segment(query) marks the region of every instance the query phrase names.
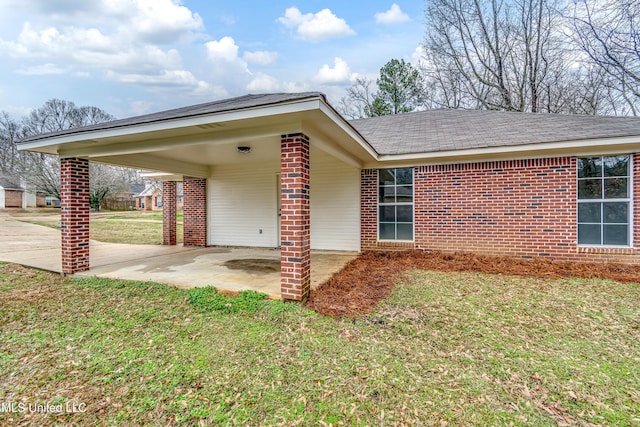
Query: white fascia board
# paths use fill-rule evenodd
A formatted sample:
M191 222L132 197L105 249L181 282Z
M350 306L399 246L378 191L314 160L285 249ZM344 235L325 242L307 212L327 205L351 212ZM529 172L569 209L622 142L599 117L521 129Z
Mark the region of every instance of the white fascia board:
M334 109L322 101L319 109L336 124L344 132L370 154L373 159L378 159L379 155L367 141L340 115L336 113Z
M263 106L231 111L213 113L191 117L171 119L148 123L128 125L115 128L89 131L47 138L18 144L19 150L31 150L49 146L96 139L103 139L150 132L156 132L180 128L232 121L296 113L320 109L322 103L319 97L305 100L293 101L281 104Z
M377 161L365 164L366 168L388 167L384 164L392 164L408 165L465 163L479 161L511 160L529 158L614 154L623 154L640 151L640 136L631 137L624 137L597 139L531 144L512 146L488 147L460 150L451 150L427 153L379 155Z

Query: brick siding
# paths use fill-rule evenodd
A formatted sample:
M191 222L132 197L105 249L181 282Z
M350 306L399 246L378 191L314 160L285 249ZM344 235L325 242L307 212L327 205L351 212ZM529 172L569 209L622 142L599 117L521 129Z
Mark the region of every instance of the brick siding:
M422 166L414 168L414 215L415 239L414 243L377 242L376 170L362 170L362 250L381 249L405 249L411 247L424 250L465 251L484 254L517 256L526 258L539 257L578 261L610 261L640 264L637 249L631 248L577 247L577 185L575 157L553 158ZM634 211L640 211L640 159L634 155ZM640 240L640 221L634 215L634 245Z
M14 190L5 190L5 208L22 208L23 191Z
M89 162L85 159L72 158L60 160L61 178L61 237L62 259L62 272L70 274L89 269L89 219L90 209L89 186Z
M303 134L282 135L281 144L281 295L283 299L302 301L307 299L310 289L310 215L309 192L310 177L309 172L309 138Z
M162 206L163 214L163 245L176 245L176 215L177 211L176 198L176 181L163 181L163 202Z
M206 192L206 179L185 176L183 183L183 198L184 202L183 211L184 246L193 246L202 247L206 246L207 238L207 230L206 211L207 207Z

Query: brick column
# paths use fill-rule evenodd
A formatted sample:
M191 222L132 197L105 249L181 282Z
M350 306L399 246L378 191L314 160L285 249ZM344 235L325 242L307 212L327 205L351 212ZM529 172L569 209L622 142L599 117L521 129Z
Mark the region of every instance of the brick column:
M206 246L206 235L207 231L206 218L206 179L185 176L183 183L183 202L184 246L197 246L202 247Z
M163 194L162 198L163 220L163 245L176 245L176 213L177 209L176 200L176 181L163 181Z
M303 134L293 134L291 135L282 135L281 142L281 285L281 295L283 299L302 301L307 299L310 289L310 215L309 192L310 181L309 168L309 138Z
M378 174L376 169L363 169L361 172L361 199L360 207L361 223L360 227L361 245L361 251L375 249L377 244L377 229L378 205L377 196Z
M636 249L640 248L640 153L636 153L631 156L632 165L629 165L632 169L633 186L632 187L633 194L631 194L633 207L632 210L632 217L630 221L632 225L633 229L632 242L629 244Z
M89 163L87 159L71 158L67 159L60 159L61 179L61 237L62 259L62 273L71 274L89 269L89 219L90 207L89 184Z

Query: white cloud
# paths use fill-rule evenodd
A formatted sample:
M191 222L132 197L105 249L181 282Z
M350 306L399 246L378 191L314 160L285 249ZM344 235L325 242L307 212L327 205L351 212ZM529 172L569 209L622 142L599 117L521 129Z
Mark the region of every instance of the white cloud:
M18 6L28 9L30 21L23 23L21 31L14 40L0 39L0 56L12 57L20 66L19 72L25 74L52 74L67 73L74 76L96 75L94 71L99 70L112 79L137 84L165 84L169 85L182 84L185 90L203 90L203 82L184 69L181 56L176 48L164 48L159 45L193 40L201 35L200 31L204 29L201 17L181 4L178 0L98 0L90 2L75 0L68 0L52 2L48 0L20 0L25 3Z
M354 30L348 25L344 19L338 17L329 9L324 9L316 13L312 13L302 14L298 8L294 7L286 8L285 15L277 19L288 28L295 28L298 35L301 39L309 41L320 41L335 38L339 38L357 34Z
M315 76L315 81L321 84L340 84L349 82L354 76L350 69L348 63L339 57L334 57L334 66L332 69L328 64L324 64Z
M262 51L248 52L249 51L243 53L243 59L248 62L257 64L262 65L271 65L275 63L278 56L278 52L266 51Z
M238 60L238 54L239 48L232 37L226 36L217 41L216 40L205 43L208 53L210 59L214 61L221 60L229 62L233 62Z
M397 24L407 22L412 19L405 13L401 9L398 5L394 3L387 12L376 13L375 16L376 23L389 25L392 24Z
M54 64L46 63L47 64L38 65L17 70L18 74L31 75L44 75L63 74L68 71L66 68L60 67Z
M126 13L130 14L130 22L133 26L134 31L144 40L155 43L168 43L173 42L194 31L202 30L204 26L201 17L196 13L191 12L191 10L175 1L169 0L134 0L134 7L130 7L130 1L102 1L106 9L111 9L119 15Z
M426 66L426 62L425 58L426 54L426 51L423 45L418 45L412 54L410 60L413 65L418 68Z
M130 110L132 114L137 115L142 115L148 113L152 106L151 102L140 100L135 101L131 102L129 110Z
M279 81L274 77L260 72L255 74L253 78L246 87L246 90L250 92L275 92L281 90L281 86Z

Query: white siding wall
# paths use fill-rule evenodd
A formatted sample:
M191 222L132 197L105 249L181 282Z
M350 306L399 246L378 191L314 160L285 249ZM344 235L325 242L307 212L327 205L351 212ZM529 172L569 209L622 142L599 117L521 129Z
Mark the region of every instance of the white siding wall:
M360 251L360 170L321 153L315 153L312 149L311 162L311 249L355 251Z
M278 247L277 236L277 174L279 170L279 164L273 165L252 165L245 167L224 167L216 168L208 182L208 243L212 245L246 246L261 247Z
M34 193L25 191L23 194L23 208L33 207L37 207L36 198L36 194Z
M264 164L245 167L217 167L208 181L208 244L215 245L232 246L279 247L277 224L277 180L280 164ZM321 152L312 151L311 158L311 249L355 251L360 251L360 170L345 164Z
M5 191L4 189L0 187L0 209L4 209L5 207Z

